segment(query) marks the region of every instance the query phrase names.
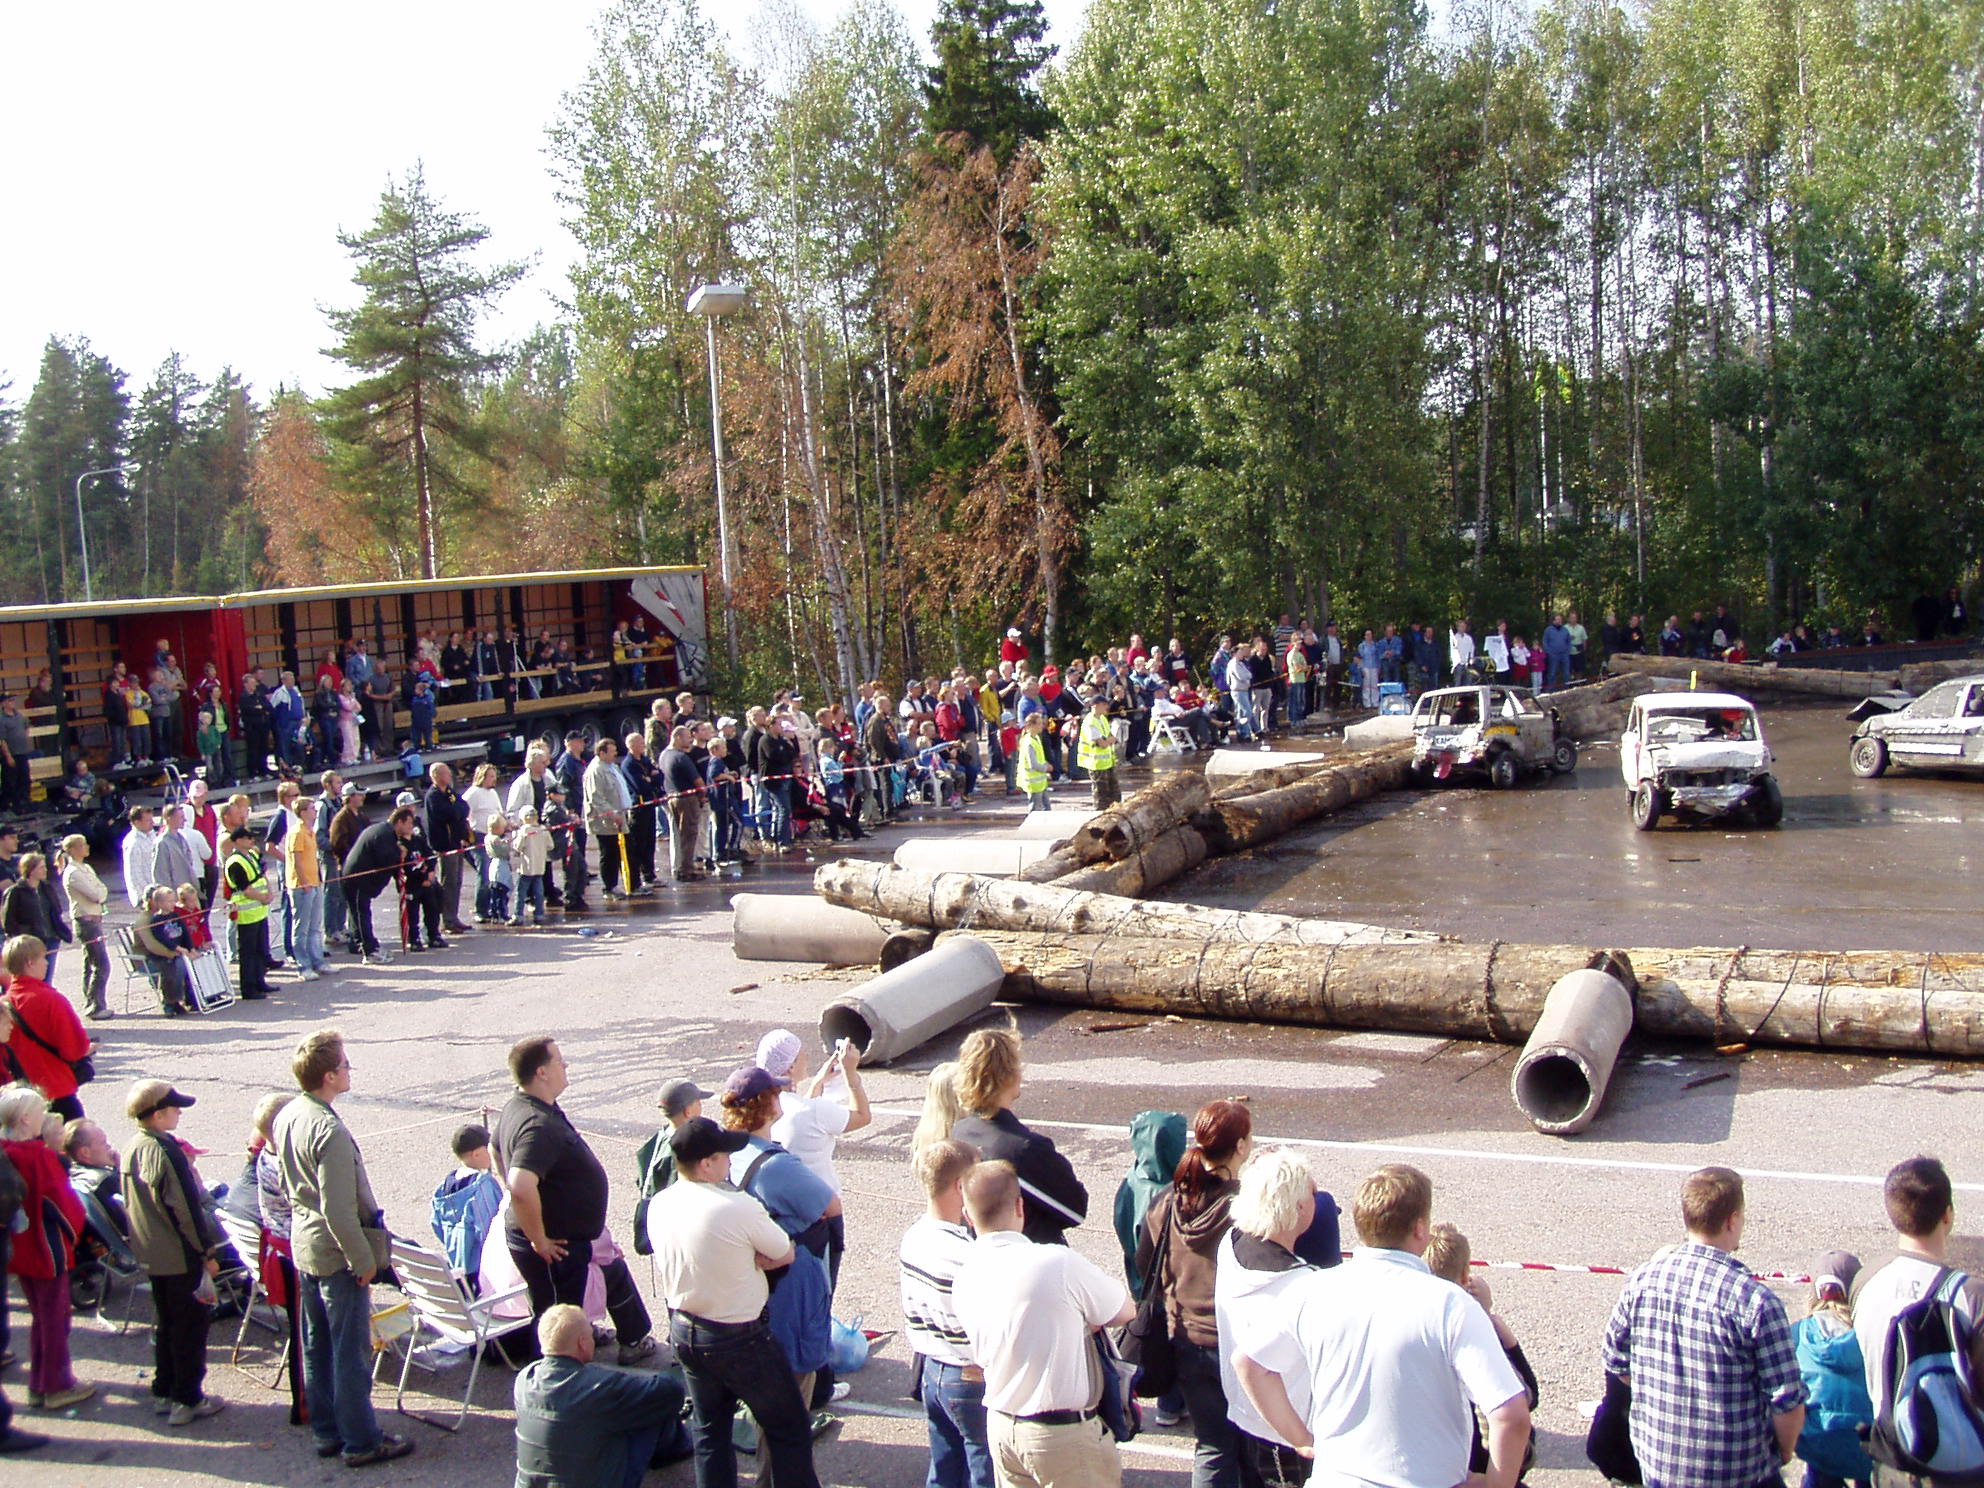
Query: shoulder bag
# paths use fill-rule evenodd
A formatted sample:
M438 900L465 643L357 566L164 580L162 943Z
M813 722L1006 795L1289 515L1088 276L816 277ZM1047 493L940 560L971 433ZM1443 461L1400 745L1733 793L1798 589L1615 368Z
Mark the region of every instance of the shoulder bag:
M1134 1394L1147 1398L1163 1396L1176 1385L1176 1351L1169 1327L1162 1279L1176 1203L1175 1189L1170 1195L1153 1252L1143 1274L1141 1298L1135 1316L1117 1333L1116 1353L1135 1369Z
M27 1021L18 1002L9 998L17 1027L34 1043L67 1066L79 1087L94 1080L97 1074L92 1055L87 1053L81 1057L73 1060L65 1059L53 1045L34 1031Z

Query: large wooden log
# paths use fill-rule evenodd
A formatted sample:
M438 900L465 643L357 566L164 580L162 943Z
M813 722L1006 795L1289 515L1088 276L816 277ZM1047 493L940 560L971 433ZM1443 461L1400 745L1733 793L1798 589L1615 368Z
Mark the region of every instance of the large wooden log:
M1527 1038L1554 977L1586 964L1584 948L1500 944L1311 947L1281 942L1248 946L1227 941L989 931L980 933L1008 967L1007 995L1095 1008L1339 1027L1376 1028L1518 1042ZM1640 985L1635 1027L1651 1034L1738 1043L1851 1049L1984 1058L1984 956L1877 951L1830 955L1732 948L1625 950Z
M1084 867L1085 861L1078 850L1070 842L1057 844L1050 853L1020 871L1014 877L1017 882L1038 884L1052 882Z
M1204 836L1190 826L1178 825L1170 831L1139 846L1132 854L1118 861L1096 862L1054 881L1057 886L1074 891L1093 891L1129 897L1145 896L1204 862L1208 849Z
M1771 664L1735 664L1686 658L1619 654L1608 658L1607 666L1616 673L1674 677L1685 681L1693 675L1702 689L1725 690L1751 698L1760 693L1774 695L1815 695L1859 699L1895 689L1899 681L1897 671L1861 672L1795 667L1781 668Z
M1564 732L1579 742L1615 741L1623 730L1633 697L1656 691L1685 689L1686 680L1634 673L1541 695L1537 701L1547 708L1557 711Z
M1383 929L1363 924L1154 901L960 873L916 872L870 861L845 859L821 866L815 873L815 892L834 904L937 930L971 927L1075 934L1104 933L1182 939L1195 943L1218 939L1246 944L1273 941L1307 945L1436 943L1441 938L1428 932Z
M1181 770L1163 778L1091 818L1074 832L1069 842L1088 862L1123 861L1182 825L1207 804L1210 793L1204 776Z
M1907 663L1898 669L1898 685L1903 690L1918 695L1941 682L1984 673L1984 657L1971 656L1957 659Z
M1314 748L1302 751L1262 750L1255 747L1230 746L1217 749L1207 755L1201 770L1216 794L1228 788L1259 790L1290 783L1315 767L1331 763L1342 757L1342 746L1334 742L1318 740Z
M1424 1033L1507 1042L1526 1040L1554 983L1605 953L1587 947L1432 944L1307 946L1280 942L1183 941L1121 936L1027 934L974 929L970 933L994 948L1007 968L1007 997L1110 1010Z
M1298 783L1255 794L1217 797L1195 821L1212 851L1223 854L1256 846L1354 802L1405 784L1413 746L1407 741L1351 758L1344 763L1320 767L1314 775Z

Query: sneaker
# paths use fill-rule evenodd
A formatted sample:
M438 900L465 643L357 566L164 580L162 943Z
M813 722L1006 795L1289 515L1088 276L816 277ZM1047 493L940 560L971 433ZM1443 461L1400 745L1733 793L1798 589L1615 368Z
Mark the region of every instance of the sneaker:
M408 943L406 949L408 953L424 953L428 947L418 941Z
M361 955L361 965L386 965L391 963L393 959L391 954L382 950Z
M97 1384L89 1381L80 1381L67 1389L42 1395L31 1392L29 1396L29 1404L34 1407L50 1411L61 1410L89 1399L97 1393Z
M833 1385L830 1397L830 1403L837 1403L847 1398L851 1393L851 1384L846 1381L838 1381Z
M156 1397L152 1403L153 1414L160 1416L167 1416L174 1407L175 1403L169 1397Z
M213 1416L225 1408L226 1401L211 1395L204 1396L194 1405L176 1404L172 1407L167 1423L171 1427L183 1427L197 1420Z
M838 1418L824 1409L811 1413L810 1431L811 1437L816 1440L838 1425Z
M1153 1412L1153 1418L1158 1426L1170 1428L1179 1426L1185 1418L1183 1414L1170 1412L1158 1407Z
M320 975L315 969L305 968L298 972L299 980L305 982L313 982L320 979Z
M411 1454L415 1444L408 1438L386 1433L373 1448L357 1453L345 1453L342 1459L347 1468L357 1468L399 1459Z
M620 1344L618 1352L618 1363L622 1366L627 1366L653 1358L659 1352L659 1344L651 1332L637 1342Z
M451 942L442 936L438 935L431 936L429 943L432 949L438 950L448 948Z

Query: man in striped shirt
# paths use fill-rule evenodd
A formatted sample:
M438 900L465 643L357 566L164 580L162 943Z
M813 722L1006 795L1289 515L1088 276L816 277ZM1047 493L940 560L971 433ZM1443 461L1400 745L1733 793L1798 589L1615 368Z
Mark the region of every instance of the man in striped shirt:
M927 1196L927 1210L904 1235L900 1252L900 1290L907 1337L919 1359L918 1392L926 1413L931 1460L928 1483L934 1488L994 1488L994 1474L988 1442L983 1373L970 1362L965 1333L953 1310L952 1285L974 1241L964 1222L963 1178L980 1159L977 1150L964 1142L946 1140L927 1145L914 1157L914 1171Z

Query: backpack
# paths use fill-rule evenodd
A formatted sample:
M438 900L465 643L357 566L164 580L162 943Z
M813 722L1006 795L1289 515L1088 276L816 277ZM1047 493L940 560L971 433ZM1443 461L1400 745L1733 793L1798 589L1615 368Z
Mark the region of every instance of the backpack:
M1926 1294L1902 1308L1888 1325L1886 1363L1867 1451L1875 1460L1904 1473L1933 1479L1939 1485L1984 1484L1984 1417L1980 1416L1969 1358L1973 1329L1955 1305L1967 1275L1946 1267L1939 1271Z

